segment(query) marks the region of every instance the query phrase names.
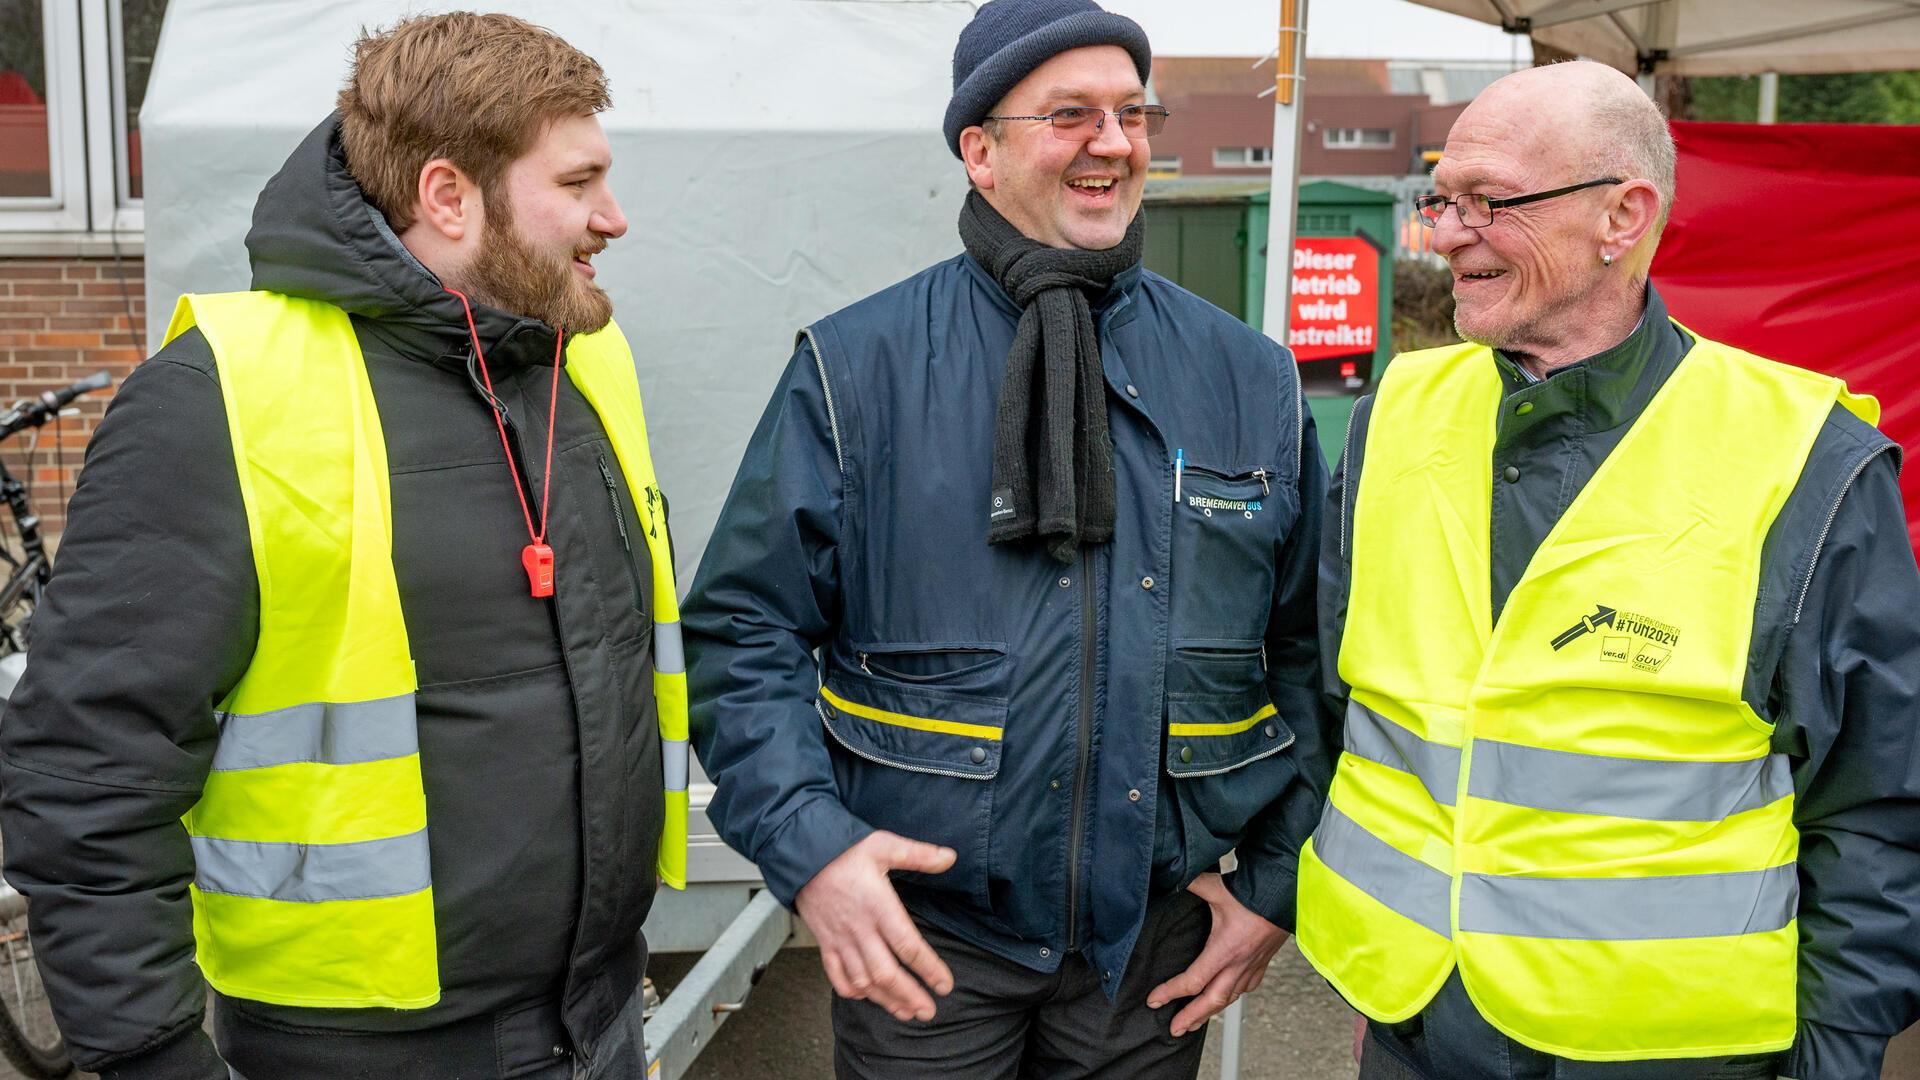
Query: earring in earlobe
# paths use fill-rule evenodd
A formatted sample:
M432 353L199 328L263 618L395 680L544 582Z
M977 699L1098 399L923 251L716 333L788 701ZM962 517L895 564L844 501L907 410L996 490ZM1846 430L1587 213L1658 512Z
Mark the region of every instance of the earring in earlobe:
M1611 266L1613 262L1613 256L1610 254L1602 253L1601 258L1603 266Z

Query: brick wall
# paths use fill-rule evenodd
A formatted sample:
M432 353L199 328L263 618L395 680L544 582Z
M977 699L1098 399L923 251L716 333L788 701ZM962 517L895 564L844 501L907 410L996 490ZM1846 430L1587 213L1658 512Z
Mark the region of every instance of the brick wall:
M1409 175L1416 157L1415 112L1431 108L1425 95L1345 94L1309 91L1301 99L1307 125L1301 148L1301 173L1306 176ZM1164 132L1152 140L1151 148L1154 158L1179 157L1181 177L1236 176L1259 180L1268 176L1271 166L1215 167L1212 152L1225 147L1271 147L1275 109L1270 98L1261 99L1245 93L1163 92L1160 99L1174 114ZM1325 129L1349 127L1393 130L1393 146L1380 149L1326 148ZM1448 107L1435 115L1441 142L1461 106Z
M1258 100L1249 95L1199 93L1162 99L1173 114L1165 131L1150 142L1154 158L1179 157L1181 162L1180 176L1237 176L1262 181L1272 172L1269 164L1243 168L1215 168L1212 153L1218 147L1271 147L1274 111L1270 100Z
M116 261L110 258L0 258L0 406L65 385L102 369L110 373L116 386L142 358L145 310L142 260L136 257ZM86 444L111 396L111 390L87 394L74 404L80 414L41 428L36 452L28 456L31 431L0 442L0 463L29 485L33 505L49 537L57 537L64 525L64 497L70 495ZM11 515L0 509L0 532L15 537Z
M1425 95L1316 95L1310 92L1303 97L1307 125L1302 137L1301 168L1302 175L1367 175L1404 176L1414 171L1414 121L1416 109L1429 107ZM1339 128L1382 129L1393 132L1393 145L1383 148L1326 147L1326 130Z

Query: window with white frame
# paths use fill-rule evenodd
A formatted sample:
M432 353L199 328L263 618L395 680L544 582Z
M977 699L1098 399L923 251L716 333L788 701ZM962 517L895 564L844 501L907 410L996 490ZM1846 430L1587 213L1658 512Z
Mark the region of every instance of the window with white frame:
M0 91L0 234L24 232L110 233L141 230L143 189L138 121L167 0L0 0Z
M1328 127L1323 130L1323 146L1328 149L1389 149L1395 145L1395 132L1389 128L1342 128Z
M1178 156L1155 156L1150 158L1149 172L1159 174L1177 174L1181 171L1182 159Z
M1265 167L1271 166L1272 158L1271 147L1216 147L1213 151L1213 166L1219 168Z

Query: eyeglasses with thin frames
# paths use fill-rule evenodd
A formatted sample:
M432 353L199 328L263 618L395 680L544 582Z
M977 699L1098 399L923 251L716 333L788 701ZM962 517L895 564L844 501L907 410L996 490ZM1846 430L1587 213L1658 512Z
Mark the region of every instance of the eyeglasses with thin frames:
M1157 105L1130 105L1109 113L1102 109L1079 106L1062 107L1041 115L1005 116L986 116L985 121L1048 121L1054 137L1065 141L1089 141L1103 131L1107 116L1112 115L1119 120L1122 133L1136 141L1153 137L1163 130L1170 113L1165 107Z
M1451 199L1435 194L1420 196L1413 201L1421 222L1429 229L1437 226L1449 205L1454 206L1462 226L1473 228L1484 228L1492 223L1494 210L1533 203L1604 185L1617 185L1626 182L1619 178L1601 178L1578 184L1541 192L1499 199L1476 193L1458 195Z

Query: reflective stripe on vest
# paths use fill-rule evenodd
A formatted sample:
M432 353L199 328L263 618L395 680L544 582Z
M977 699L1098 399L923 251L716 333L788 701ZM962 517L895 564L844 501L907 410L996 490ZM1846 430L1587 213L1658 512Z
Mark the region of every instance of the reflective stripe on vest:
M1303 953L1362 1013L1389 1023L1417 1014L1456 967L1484 1018L1517 1041L1564 1058L1619 1060L1760 1053L1788 1047L1794 1035L1797 881L1791 776L1764 723L1741 698L1763 542L1836 400L1872 421L1877 408L1830 379L1700 340L1546 537L1495 622L1489 592L1493 449L1503 390L1490 350L1469 345L1396 358L1377 395L1354 506L1351 590L1339 666L1352 690L1345 744L1324 817L1300 859L1298 938Z
M1476 798L1537 809L1652 820L1715 821L1767 805L1792 794L1788 759L1779 753L1740 761L1668 761L1599 756L1484 740L1476 741L1468 788ZM1346 729L1346 753L1416 776L1437 804L1455 805L1461 749L1421 739L1353 699L1349 702Z

